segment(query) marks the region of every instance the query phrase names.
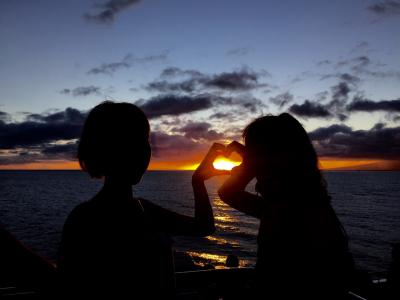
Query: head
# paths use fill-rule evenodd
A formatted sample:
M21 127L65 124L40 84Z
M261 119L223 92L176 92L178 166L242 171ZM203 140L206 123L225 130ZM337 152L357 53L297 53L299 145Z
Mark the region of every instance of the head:
M277 116L265 116L257 119L248 125L245 129L243 135L245 143L247 156L246 159L250 167L254 170L257 180L257 185L261 192L262 188L270 182L282 182L288 185L315 188L315 186L322 187L324 184L318 165L318 159L314 148L306 132L302 126L294 117L287 113L284 113Z
M78 156L79 162L83 170L88 172L91 177L96 178L115 178L123 182L133 184L137 184L141 179L148 166L151 155L151 151L149 140L150 126L147 118L143 111L135 105L130 103L117 103L106 101L93 108L88 115L84 124L78 148Z

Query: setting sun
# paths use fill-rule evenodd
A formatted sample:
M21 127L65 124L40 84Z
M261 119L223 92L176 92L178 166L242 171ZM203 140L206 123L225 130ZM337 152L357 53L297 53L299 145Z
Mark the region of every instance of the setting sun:
M214 162L213 164L214 168L221 170L230 170L236 166L240 165L241 162L235 161L230 160L226 158L217 158Z

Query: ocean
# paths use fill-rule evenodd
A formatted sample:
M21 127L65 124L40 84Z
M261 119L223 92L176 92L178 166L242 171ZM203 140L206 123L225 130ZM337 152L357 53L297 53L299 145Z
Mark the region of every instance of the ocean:
M63 224L70 211L78 204L91 198L101 187L101 181L92 179L85 173L78 171L0 171L0 222L19 239L35 251L53 261L55 260ZM324 173L332 200L332 204L344 226L350 239L350 247L358 267L371 272L386 271L391 261L391 244L400 242L400 172L331 171ZM188 253L196 263L202 264L211 263L218 267L222 267L228 254L233 254L239 257L241 266L253 266L256 259L256 238L259 222L225 205L218 197L217 190L225 178L219 177L206 182L210 198L214 209L217 231L211 236L203 238L174 237L174 249ZM191 171L148 171L142 181L134 190L135 195L148 199L166 208L185 214L193 215L194 200L191 185Z

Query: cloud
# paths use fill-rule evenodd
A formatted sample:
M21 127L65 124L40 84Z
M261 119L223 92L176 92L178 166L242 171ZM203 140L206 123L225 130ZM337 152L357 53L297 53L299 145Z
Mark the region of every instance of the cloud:
M371 112L377 111L394 112L400 112L400 99L392 100L390 100L372 101L373 100L355 98L352 102L347 105L347 110L352 112L356 111Z
M258 73L248 68L243 68L239 70L210 75L194 70L184 70L174 67L170 67L163 70L160 77L164 80L157 80L149 83L146 87L146 90L166 93L171 92L185 92L187 93L213 90L241 92L248 91L268 86L266 83L259 83L259 79L267 74L262 73ZM184 77L178 81L170 81L177 77Z
M127 9L132 6L140 2L140 0L110 0L104 3L96 5L97 12L93 14L94 13L88 13L83 16L87 21L104 24L109 24L113 23L116 15L122 11Z
M276 105L280 108L292 102L294 98L294 97L291 93L287 92L286 92L273 97L271 97L269 98L270 102L271 102Z
M352 128L348 126L339 124L335 124L327 127L324 127L318 128L313 131L309 133L310 138L315 141L325 140L331 137L336 134L341 134L345 133L347 134L352 132Z
M354 130L348 126L340 125L333 125L328 127L320 128L310 132L310 137L313 141L319 155L324 156L350 158L364 158L387 159L391 159L396 160L400 159L400 127L386 127L385 124L377 123L369 130Z
M342 81L353 85L356 86L361 80L358 76L348 73L335 73L333 74L325 74L320 77L321 81L322 80L333 78L336 78Z
M232 116L232 112L217 112L213 114L208 118L213 119L230 119L234 116Z
M218 96L206 93L203 94L195 95L164 94L156 96L147 100L140 100L134 103L143 109L143 110L149 118L155 118L167 115L173 116L200 111L219 106L235 107L239 107L242 109L241 113L249 112L254 113L258 112L266 106L258 99L249 95L242 95L239 97L230 97Z
M348 100L348 97L351 90L347 82L344 81L340 82L331 88L332 94L332 100L331 105L335 104L333 103L342 104Z
M160 77L164 78L180 76L203 77L203 73L199 72L201 71L191 70L183 70L179 68L175 67L168 67L163 70L160 76Z
M11 120L11 116L6 112L0 111L0 122L3 121L3 122L7 122Z
M217 74L211 77L202 84L207 87L216 88L224 90L239 90L241 91L250 90L264 86L267 86L264 84L259 84L258 81L260 75L253 71L248 69L243 69L239 71L227 72Z
M197 142L182 135L173 134L169 134L160 131L156 131L151 133L150 139L152 148L152 155L157 158L162 157L166 158L170 158L174 157L177 158L181 158L192 154L200 150L205 148L205 145Z
M153 55L149 55L142 57L136 57L131 54L127 54L121 61L112 62L108 63L102 63L100 66L91 68L87 73L95 75L102 74L111 75L117 71L130 68L136 64L141 64L153 62L158 61L163 61L167 59L168 55L168 51L164 49L161 53Z
M60 91L60 94L69 95L71 95L75 97L84 96L88 96L93 94L98 95L102 94L101 93L101 88L96 86L90 85L92 86L83 86L72 89L66 88Z
M54 114L30 114L25 121L16 123L10 123L0 122L0 141L1 139L0 149L13 149L21 147L29 148L30 147L41 147L46 144L60 140L70 140L78 138L80 136L81 130L86 114L73 108L67 108L65 111L53 113Z
M150 118L155 118L166 115L178 115L204 110L209 108L213 106L212 100L212 96L208 95L190 96L183 96L168 94L170 95L160 95L152 98L146 101L142 100L137 101L135 104L141 107L146 114Z
M176 131L183 133L184 133L185 137L197 140L202 139L213 141L223 139L224 137L222 133L219 133L212 129L209 128L211 128L211 124L206 122L189 122L184 126L180 128L177 128Z
M298 116L306 118L325 118L330 117L332 116L325 106L320 104L311 102L307 100L302 104L294 104L287 109L292 113Z
M396 1L384 0L386 1L381 1L378 3L371 5L367 7L368 10L376 15L381 16L387 16L400 15L400 1Z
M100 74L106 74L111 75L118 70L131 67L130 58L129 54L122 59L123 60L118 62L104 63L97 67L91 69L86 73L95 75Z
M67 159L72 160L76 159L76 155L78 146L78 142L68 142L70 143L62 144L56 144L44 146L40 152L48 158L49 158L56 159L54 158L63 159Z

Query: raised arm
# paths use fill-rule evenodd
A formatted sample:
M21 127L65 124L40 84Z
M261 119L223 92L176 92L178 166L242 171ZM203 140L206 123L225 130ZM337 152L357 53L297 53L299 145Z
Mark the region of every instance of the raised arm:
M163 208L146 200L141 200L144 210L148 212L159 225L163 229L173 235L202 236L206 236L211 234L215 231L215 227L213 213L204 181L214 176L231 174L229 171L217 170L213 167L213 162L217 156L225 154L225 145L214 143L203 160L192 176L192 186L194 194L194 204L195 212L194 217L179 214Z
M240 166L236 167L232 170L231 175L223 184L218 191L219 196L223 202L236 209L246 214L257 218L261 218L261 214L263 207L263 199L256 195L245 191L246 187L255 176L253 172L246 165L245 149L244 146L237 142L233 142L226 148L231 152L235 151L243 157L243 162Z

